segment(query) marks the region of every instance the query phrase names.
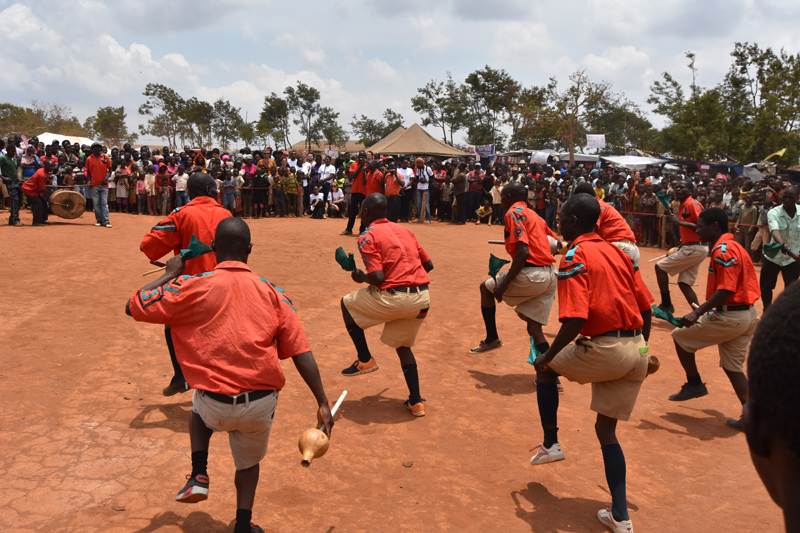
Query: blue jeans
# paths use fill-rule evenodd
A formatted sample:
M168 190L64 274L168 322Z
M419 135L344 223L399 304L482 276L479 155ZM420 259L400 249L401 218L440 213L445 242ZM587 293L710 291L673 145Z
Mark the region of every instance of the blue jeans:
M416 217L419 219L421 215L420 210L422 203L423 193L427 193L425 205L426 219L429 222L431 218L430 209L430 195L428 190L422 190L416 189L416 203L415 207L416 211Z
M176 191L176 207L180 207L184 206L188 204L190 200L187 191Z
M101 224L109 224L109 213L107 201L108 195L108 189L102 186L98 186L91 189L91 195L95 211L96 221Z

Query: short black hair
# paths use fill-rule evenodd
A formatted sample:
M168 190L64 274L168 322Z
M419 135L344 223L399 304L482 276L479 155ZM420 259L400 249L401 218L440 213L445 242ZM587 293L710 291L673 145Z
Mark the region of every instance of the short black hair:
M245 221L239 218L233 217L228 217L219 222L215 231L215 244L217 252L240 254L246 252L251 242L251 233L249 227Z
M586 193L573 194L562 206L562 213L576 216L578 220L581 230L590 230L595 227L601 213L599 202L595 197Z
M800 381L800 359L797 355L797 347L800 343L800 328L796 327L800 320L800 283L795 283L783 291L760 320L751 342L748 361L749 399L758 405L770 421L770 425L778 431L781 438L785 439L789 448L796 456L800 457L800 419L797 415L800 410L800 390L797 385Z
M719 227L723 233L728 233L728 214L721 208L712 207L703 211L699 214L698 218L709 224L718 223Z
M576 185L574 189L573 194L588 194L592 196L596 196L594 189L590 183L586 181L584 181Z

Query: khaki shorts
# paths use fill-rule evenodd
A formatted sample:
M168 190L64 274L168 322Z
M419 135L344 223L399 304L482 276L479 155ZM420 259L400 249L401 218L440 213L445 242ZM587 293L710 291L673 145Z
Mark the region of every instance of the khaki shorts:
M678 328L672 331L672 338L683 349L692 353L709 346L718 345L721 367L732 372L744 372L744 364L749 344L759 320L756 308L752 306L750 310L736 311L713 312L703 315L694 326L686 328Z
M390 292L371 286L351 293L344 297L344 304L354 321L360 328L365 329L381 324L385 324L381 337L381 341L392 348L413 347L418 333L430 306L429 293L427 289L416 293Z
M192 411L198 414L203 420L207 427L215 431L224 431L228 432L230 446L236 470L243 470L257 465L265 456L267 452L270 433L278 398L278 391L257 400L236 405L231 405L219 402L205 395L200 390L194 390Z
M547 324L555 294L557 286L556 266L555 264L544 267L526 267L512 280L503 296L503 301L515 309L518 314L543 325ZM498 284L506 278L508 271L497 274L497 282L490 278L483 283L491 293Z
M659 268L671 276L678 274L678 283L683 283L690 286L694 284L698 274L699 266L708 255L708 249L707 245L700 244L696 245L682 246L678 251L656 263Z
M648 357L646 353L642 354L640 350L648 346L641 335L636 337L622 338L597 336L591 339L580 337L557 354L548 367L567 379L581 384L592 383L592 395L591 410L614 419L625 421L629 420L642 383L647 375Z
M636 244L626 239L610 243L617 247L622 251L629 257L630 257L634 264L638 265L640 257L640 253L638 248Z

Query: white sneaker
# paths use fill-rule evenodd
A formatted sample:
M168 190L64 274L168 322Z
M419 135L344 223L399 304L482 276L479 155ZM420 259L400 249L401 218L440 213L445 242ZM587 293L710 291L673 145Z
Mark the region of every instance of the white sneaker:
M536 455L531 458L530 463L533 465L537 465L550 463L564 460L565 456L559 443L554 443L549 449L544 447L542 443L529 450L532 451L538 447L539 449Z
M101 226L102 224L98 222L98 223L95 224L95 226Z
M108 223L104 225L106 226L104 227L111 228L112 228L112 225L109 223Z
M600 522L609 528L615 533L633 533L632 522L629 520L619 522L614 519L610 510L604 509L598 511L597 516Z

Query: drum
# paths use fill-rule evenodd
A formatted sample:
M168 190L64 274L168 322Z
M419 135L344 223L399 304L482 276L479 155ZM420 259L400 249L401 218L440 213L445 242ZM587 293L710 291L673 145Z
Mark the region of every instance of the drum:
M49 201L53 214L59 217L67 219L74 219L80 217L85 211L85 201L81 193L71 190L61 189L52 194Z

